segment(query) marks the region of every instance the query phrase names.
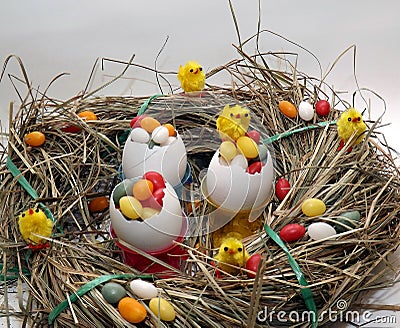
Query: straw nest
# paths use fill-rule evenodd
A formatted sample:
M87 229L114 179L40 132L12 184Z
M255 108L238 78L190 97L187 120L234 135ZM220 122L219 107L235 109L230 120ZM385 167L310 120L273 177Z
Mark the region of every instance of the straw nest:
M209 87L204 97L187 97L177 94L163 96L151 101L146 112L164 123L172 122L184 137L194 180L185 189L187 197L182 204L189 218L191 233L183 242L189 256L181 270L175 270L172 277L152 277L162 296L170 300L178 315L172 323L161 322L150 313L142 326L163 327L206 327L311 326L311 322L281 322L274 314L263 322L259 311L296 311L300 313L308 310L301 293L302 287L289 263L287 255L262 229L244 241L249 254L261 253L265 258L255 279L247 277L246 272L216 278L211 261L215 253L210 236L207 232L207 202L200 197L199 189L202 172L220 142L215 135L215 118L226 103L242 103L252 110L252 123L263 126L269 136L296 131L271 143L275 159L275 176L288 179L293 189L281 203L273 195L262 216L263 222L277 232L286 224L296 222L307 226L313 222L321 221L333 224L342 212L356 210L361 213L361 221L355 228L323 241L313 241L306 236L298 242L285 244L298 264L311 291L319 315L329 309L344 312L359 293L379 285L379 280L390 267L385 260L399 245L399 173L393 161L390 148L379 141L378 121L371 120L364 114L368 128L367 138L350 152L337 150L339 140L334 122L341 112L336 109L346 102L321 82L298 71L294 65L287 71L275 70L266 63L272 54L251 56L241 53L242 57L212 71L208 76L224 71L230 75L230 87ZM116 247L108 232L109 212L90 213L87 202L98 196L108 195L118 181L123 147L130 121L147 98L123 97L88 97L81 95L64 103L30 91L9 126L8 147L2 151L3 164L8 156L36 191L39 198L33 199L21 186L4 163L1 170L1 242L6 284L13 284L12 269L18 267L18 288L22 284L25 291L20 302L21 310L12 313L23 318L25 326L48 326L49 315L62 301L70 303L53 318L56 327L123 327L130 326L119 314L117 309L102 298L100 291L102 284L91 287L85 294L76 293L79 289L97 278L112 274L120 275L116 280L125 286L130 294L128 281L141 273L123 263L120 250ZM46 205L56 218L54 233L49 240L50 247L35 251L28 249L18 230L17 217L21 212L39 203ZM279 100L288 100L296 104L306 98L313 104L320 98L328 99L334 109L324 119L315 115L313 122L286 118L278 109ZM302 201L315 196L325 202L327 210L323 217L305 217L301 211ZM32 148L24 144L24 134L38 129L46 134L44 146ZM77 113L91 109L99 120L87 123L78 118ZM81 127L80 133L65 133L62 128L72 123ZM329 318L323 316L319 323L326 324ZM317 122L331 122L317 127ZM380 271L373 270L383 262ZM308 126L312 128L296 130Z

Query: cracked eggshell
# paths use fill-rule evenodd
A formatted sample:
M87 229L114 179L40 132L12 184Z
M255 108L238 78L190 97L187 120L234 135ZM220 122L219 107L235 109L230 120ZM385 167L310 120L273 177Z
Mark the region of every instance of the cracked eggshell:
M184 224L180 202L172 186L167 181L164 190L165 195L163 199L163 206L159 213L152 216L144 221L136 220L127 220L116 207L112 195L110 198L110 216L112 228L118 238L144 251L148 252L159 251L171 246L174 240L181 236ZM135 178L127 180L138 180L141 178ZM114 189L112 193L113 194L118 185Z
M219 157L219 151L217 150L210 162L206 176L204 180L206 184L203 188L206 197L213 203L222 208L232 211L257 209L263 207L271 195L273 188L274 175L272 157L268 156L266 163L262 167L261 172L252 174L247 173L242 167L235 165L224 166L220 164Z
M179 185L185 174L187 162L187 156L185 147L181 137L178 133L175 141L163 146L155 146L151 149L146 144L135 142L129 137L126 142L123 150L122 161L122 166L123 172L126 178L132 178L143 175L146 171L156 171L163 175L164 179L174 186Z

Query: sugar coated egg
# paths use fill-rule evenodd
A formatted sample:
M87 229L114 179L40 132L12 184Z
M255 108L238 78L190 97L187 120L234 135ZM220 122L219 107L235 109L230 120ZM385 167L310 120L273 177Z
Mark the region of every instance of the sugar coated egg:
M166 146L171 144L177 140L178 139L174 136L170 136L164 141L166 142L161 143L160 146Z
M119 302L122 298L126 296L126 292L125 288L121 285L117 283L113 282L108 282L102 287L101 292L102 295L107 302L111 304L115 304Z
M143 207L141 218L144 220L145 220L159 213L159 210L157 208L147 207Z
M120 313L121 316L126 320L131 323L140 323L146 318L147 314L146 308L139 302L136 300L130 297L123 297L118 303L118 309Z
M93 199L89 202L88 207L90 212L93 213L99 212L103 211L109 207L109 202L108 198L104 196L100 196Z
M339 224L335 224L335 230L340 233L343 232L356 228L358 224L360 221L361 216L359 211L348 211L350 212L345 212L341 214L340 215L336 220Z
M175 310L169 301L166 300L162 298L152 298L149 303L149 307L151 311L156 315L154 316L160 317L161 320L166 321L173 321L175 318L176 314Z
M295 223L291 223L284 226L280 231L279 235L282 240L286 242L291 242L296 241L300 239L304 236L306 231L305 227L299 224Z
M127 179L122 182L123 183L118 184L114 190L113 195L113 200L115 204L115 205L119 206L119 202L122 196L132 196L133 194L133 186L135 182L135 181Z
M162 175L156 171L148 171L143 175L143 179L145 179L151 181L155 190L160 189L164 189L166 185L164 179Z
M248 172L250 174L260 173L262 169L263 163L259 161L257 161L248 166L248 169L247 167L246 172Z
M251 278L255 278L257 270L258 270L258 266L261 260L261 254L256 253L251 256L250 257L246 262L246 269L253 272L247 272L248 277Z
M247 136L254 140L257 144L261 141L260 140L261 137L259 132L255 130L251 130L247 132Z
M295 118L297 115L297 110L294 104L288 101L283 100L279 102L278 106L281 112L286 116L290 118Z
M123 215L130 219L137 219L141 217L143 208L139 200L132 196L123 196L119 201L120 209Z
M167 124L162 125L167 128L169 132L169 136L175 136L176 134L176 132L174 126L171 124L167 123Z
M302 205L302 210L303 214L309 217L322 215L326 211L326 207L325 203L321 200L317 198L310 198L306 200L305 200Z
M278 199L281 201L284 199L289 192L291 187L289 182L287 179L283 178L279 178L275 186L275 193Z
M250 159L255 158L258 156L258 147L254 140L249 137L246 136L242 136L237 139L237 146L239 150L245 157Z
M144 143L148 143L150 139L150 135L149 134L145 129L138 127L136 128L134 128L131 132L130 137L133 142Z
M336 235L336 231L335 230L332 226L327 223L323 222L316 222L309 225L308 229L308 233L311 239L315 240L319 240L327 238L331 236Z
M223 158L225 160L229 162L237 155L237 149L234 143L230 141L225 141L221 143L219 150L220 154Z
M248 165L248 161L247 160L242 154L237 154L232 160L230 164L230 165L234 165L244 168L242 169L247 169Z
M162 144L168 141L169 137L169 133L168 129L164 126L158 126L153 130L151 138L155 143Z
M305 101L301 101L299 105L298 110L300 118L304 120L305 121L309 121L313 119L314 115L314 109L312 105L309 102Z
M33 131L33 132L26 134L24 138L25 143L29 145L30 146L37 147L43 145L46 139L44 134L42 132L38 131Z
M315 105L315 109L317 114L320 116L326 116L329 114L330 110L330 105L328 101L324 100L319 100Z
M151 117L147 116L142 119L140 123L140 126L147 131L147 132L152 133L155 128L161 125L159 121Z
M91 120L97 120L97 118L96 114L91 111L83 111L77 114L77 116L86 121Z
M140 279L135 279L130 282L130 287L135 294L137 296L142 299L149 299L156 298L158 294L157 288L151 283Z
M133 186L133 196L140 201L148 199L152 195L154 188L153 184L150 180L144 179L139 179Z

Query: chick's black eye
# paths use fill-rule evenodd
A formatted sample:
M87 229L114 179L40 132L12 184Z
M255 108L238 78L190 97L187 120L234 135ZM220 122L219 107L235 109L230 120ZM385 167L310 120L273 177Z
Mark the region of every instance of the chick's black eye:
M22 212L21 217L25 217L25 213L23 213Z
M361 117L358 117L357 120L360 121L361 121Z
M193 72L193 69L190 69L190 72Z
M230 249L228 247L224 247L224 251L226 252Z
M234 117L234 114L232 113L230 113L230 117Z
M238 252L242 252L243 249L240 247L238 248Z
M351 118L349 116L348 121L351 122Z
M243 116L248 117L250 115L247 113Z
M201 72L203 70L201 66L199 69Z
M39 209L36 209L35 212L38 213L39 213Z

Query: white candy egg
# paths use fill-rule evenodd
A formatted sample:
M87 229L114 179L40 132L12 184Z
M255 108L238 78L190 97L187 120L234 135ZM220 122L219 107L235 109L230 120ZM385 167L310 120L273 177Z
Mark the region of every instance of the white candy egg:
M137 280L132 280L130 283L130 287L135 294L137 296L142 299L149 299L154 298L158 296L158 292L156 287L151 283L140 279L135 279Z
M148 132L142 128L138 128L135 128L131 131L130 138L132 142L145 143L149 142L150 138L150 136Z
M335 230L332 226L327 223L323 222L316 222L311 224L308 228L308 233L311 239L315 240L319 240L324 239L331 236L336 235L336 231Z
M309 121L313 119L314 115L314 109L312 105L308 102L307 101L303 101L299 104L298 109L298 110L300 118L306 121Z
M169 137L169 130L164 126L161 126L157 127L153 130L151 138L155 143L161 144L166 143Z
M174 136L169 136L167 140L159 145L164 146L172 144L175 140L176 140L178 139Z
M238 154L231 160L230 165L234 166L238 166L244 169L246 169L248 166L248 162L246 158L242 154Z

